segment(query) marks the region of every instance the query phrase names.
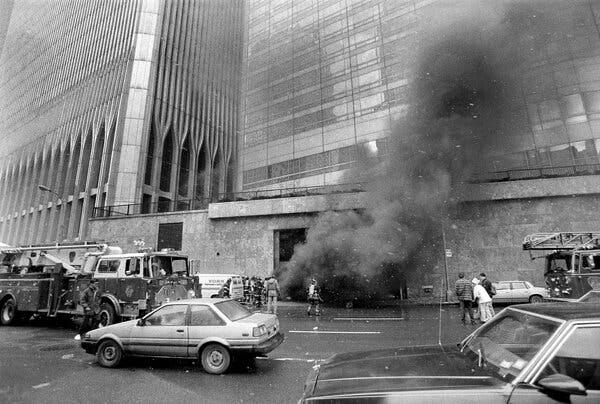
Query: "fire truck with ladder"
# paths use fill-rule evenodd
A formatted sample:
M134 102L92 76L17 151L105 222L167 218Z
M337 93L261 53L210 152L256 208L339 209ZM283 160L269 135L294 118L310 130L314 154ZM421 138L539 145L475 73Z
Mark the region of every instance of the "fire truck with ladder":
M83 315L83 309L79 302L81 293L88 285L92 278L98 279L98 285L102 294L101 299L100 325L104 326L123 320L136 318L168 301L201 296L201 287L195 278L190 276L188 258L172 250L153 251L141 247L137 253L123 253L120 248L103 243L84 242L77 244L59 244L22 247L0 247L0 324L9 325L18 317L29 317L33 315L51 317L67 316L74 317Z
M592 290L600 290L600 232L559 232L555 233L537 233L526 236L523 243L523 249L529 251L532 260L538 258L545 258L545 282L551 298L555 300L575 300ZM534 257L533 251L549 251L541 257Z

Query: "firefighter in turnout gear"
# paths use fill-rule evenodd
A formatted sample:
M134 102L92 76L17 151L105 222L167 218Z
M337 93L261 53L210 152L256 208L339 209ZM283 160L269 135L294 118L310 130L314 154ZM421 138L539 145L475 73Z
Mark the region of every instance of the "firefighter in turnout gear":
M320 304L322 300L320 296L320 288L317 283L316 279L313 278L308 288L308 300L309 306L308 304L307 313L310 317L312 307L315 306L315 315L320 317L321 313L320 308Z
M254 287L254 301L255 307L259 308L262 306L263 292L263 282L261 278L257 276Z
M99 321L99 316L101 309L100 305L101 299L101 293L98 287L98 279L92 278L88 286L81 294L80 303L84 310L84 318L79 330L79 334L74 339L79 340L85 333L98 327Z
M229 298L230 296L230 289L231 279L228 279L223 285L219 292L219 297L224 298Z
M245 276L243 279L243 300L245 304L251 304L253 291L252 290L253 282L249 277Z
M278 281L272 276L267 278L265 286L266 291L267 307L267 312L273 314L277 314L277 303L280 292Z

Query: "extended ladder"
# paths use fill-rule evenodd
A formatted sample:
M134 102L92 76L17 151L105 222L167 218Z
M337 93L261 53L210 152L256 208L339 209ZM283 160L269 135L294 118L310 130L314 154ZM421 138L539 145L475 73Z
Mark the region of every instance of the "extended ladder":
M600 233L590 232L558 232L556 233L538 233L527 235L524 240L523 245L523 250L568 250L581 249L600 248Z
M95 248L100 250L108 246L106 243L98 242L83 241L83 242L68 244L70 243L53 243L49 244L29 245L19 246L11 247L13 246L0 247L0 253L17 253L29 251L46 250L61 250L88 249L93 249Z

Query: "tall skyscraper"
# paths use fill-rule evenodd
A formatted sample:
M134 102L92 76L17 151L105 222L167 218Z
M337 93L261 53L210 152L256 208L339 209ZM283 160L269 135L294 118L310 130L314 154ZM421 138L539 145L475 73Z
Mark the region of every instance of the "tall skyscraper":
M0 60L0 239L13 243L34 243L77 239L86 234L87 222L95 207L101 215L103 207L133 204L137 213L172 210L173 206L193 203L200 206L215 195L233 190L242 47L243 5L242 1L112 0L106 1L24 0L14 4Z
M374 155L386 153L386 143L394 122L402 119L415 100L409 91L422 61L417 55L437 40L441 51L449 51L442 44L461 30L480 22L480 28L471 33L477 37L495 29L512 30L514 43L491 42L492 51L510 50L512 72L517 88L510 115L513 125L482 161L474 179L486 181L537 177L541 168L552 176L571 175L598 163L600 148L599 38L598 25L600 10L595 2L513 2L401 0L248 0L248 42L244 81L244 121L240 168L244 190L333 184L340 181L343 172L364 152ZM444 56L431 61L439 62Z
M269 274L289 262L297 244L308 240L322 210L365 212L377 193L257 200L263 195L287 196L289 188L330 185L363 180L351 169L372 158L383 173L388 162L437 150L435 140L422 142L397 129L422 109L435 126L455 122L454 118L481 122L477 104L502 95L497 116L486 116L500 125L476 125L482 148L451 211L429 227L445 242L434 239L425 253L433 257L431 265L420 268L411 290L430 291L457 270L480 271L482 266L502 276L538 281L543 276L520 256L520 239L531 231L596 230L600 224L594 215L600 184L600 9L596 1L362 0L236 0L29 1L14 2L0 61L0 240L14 244L69 240L86 237L111 240L131 249L141 236L152 246L174 246L189 254L199 270L239 268L247 274ZM412 191L403 189L387 198L397 204ZM432 263L440 253L448 254L447 266ZM395 147L404 136L409 143L404 151ZM437 188L423 188L424 201ZM207 201L239 201L208 206ZM402 164L389 177L401 177ZM393 250L404 251L406 246L393 244ZM470 148L468 140L455 149ZM97 220L86 220L95 212Z

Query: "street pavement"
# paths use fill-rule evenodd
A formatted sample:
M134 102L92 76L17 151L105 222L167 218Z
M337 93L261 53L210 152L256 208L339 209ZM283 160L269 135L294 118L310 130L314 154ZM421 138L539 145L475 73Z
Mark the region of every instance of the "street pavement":
M265 358L259 358L253 363L237 363L224 375L216 376L205 373L198 364L190 361L138 359L127 359L117 370L99 367L94 356L85 353L73 339L77 329L76 324L51 324L44 322L28 322L0 328L0 402L13 403L107 403L118 402L139 403L190 402L213 403L295 403L301 396L306 375L315 362L341 352L392 347L456 343L475 328L461 325L457 306L424 306L394 307L382 309L338 309L325 307L322 317L306 316L306 305L285 302L280 304L278 313L282 330L286 336L284 343Z

